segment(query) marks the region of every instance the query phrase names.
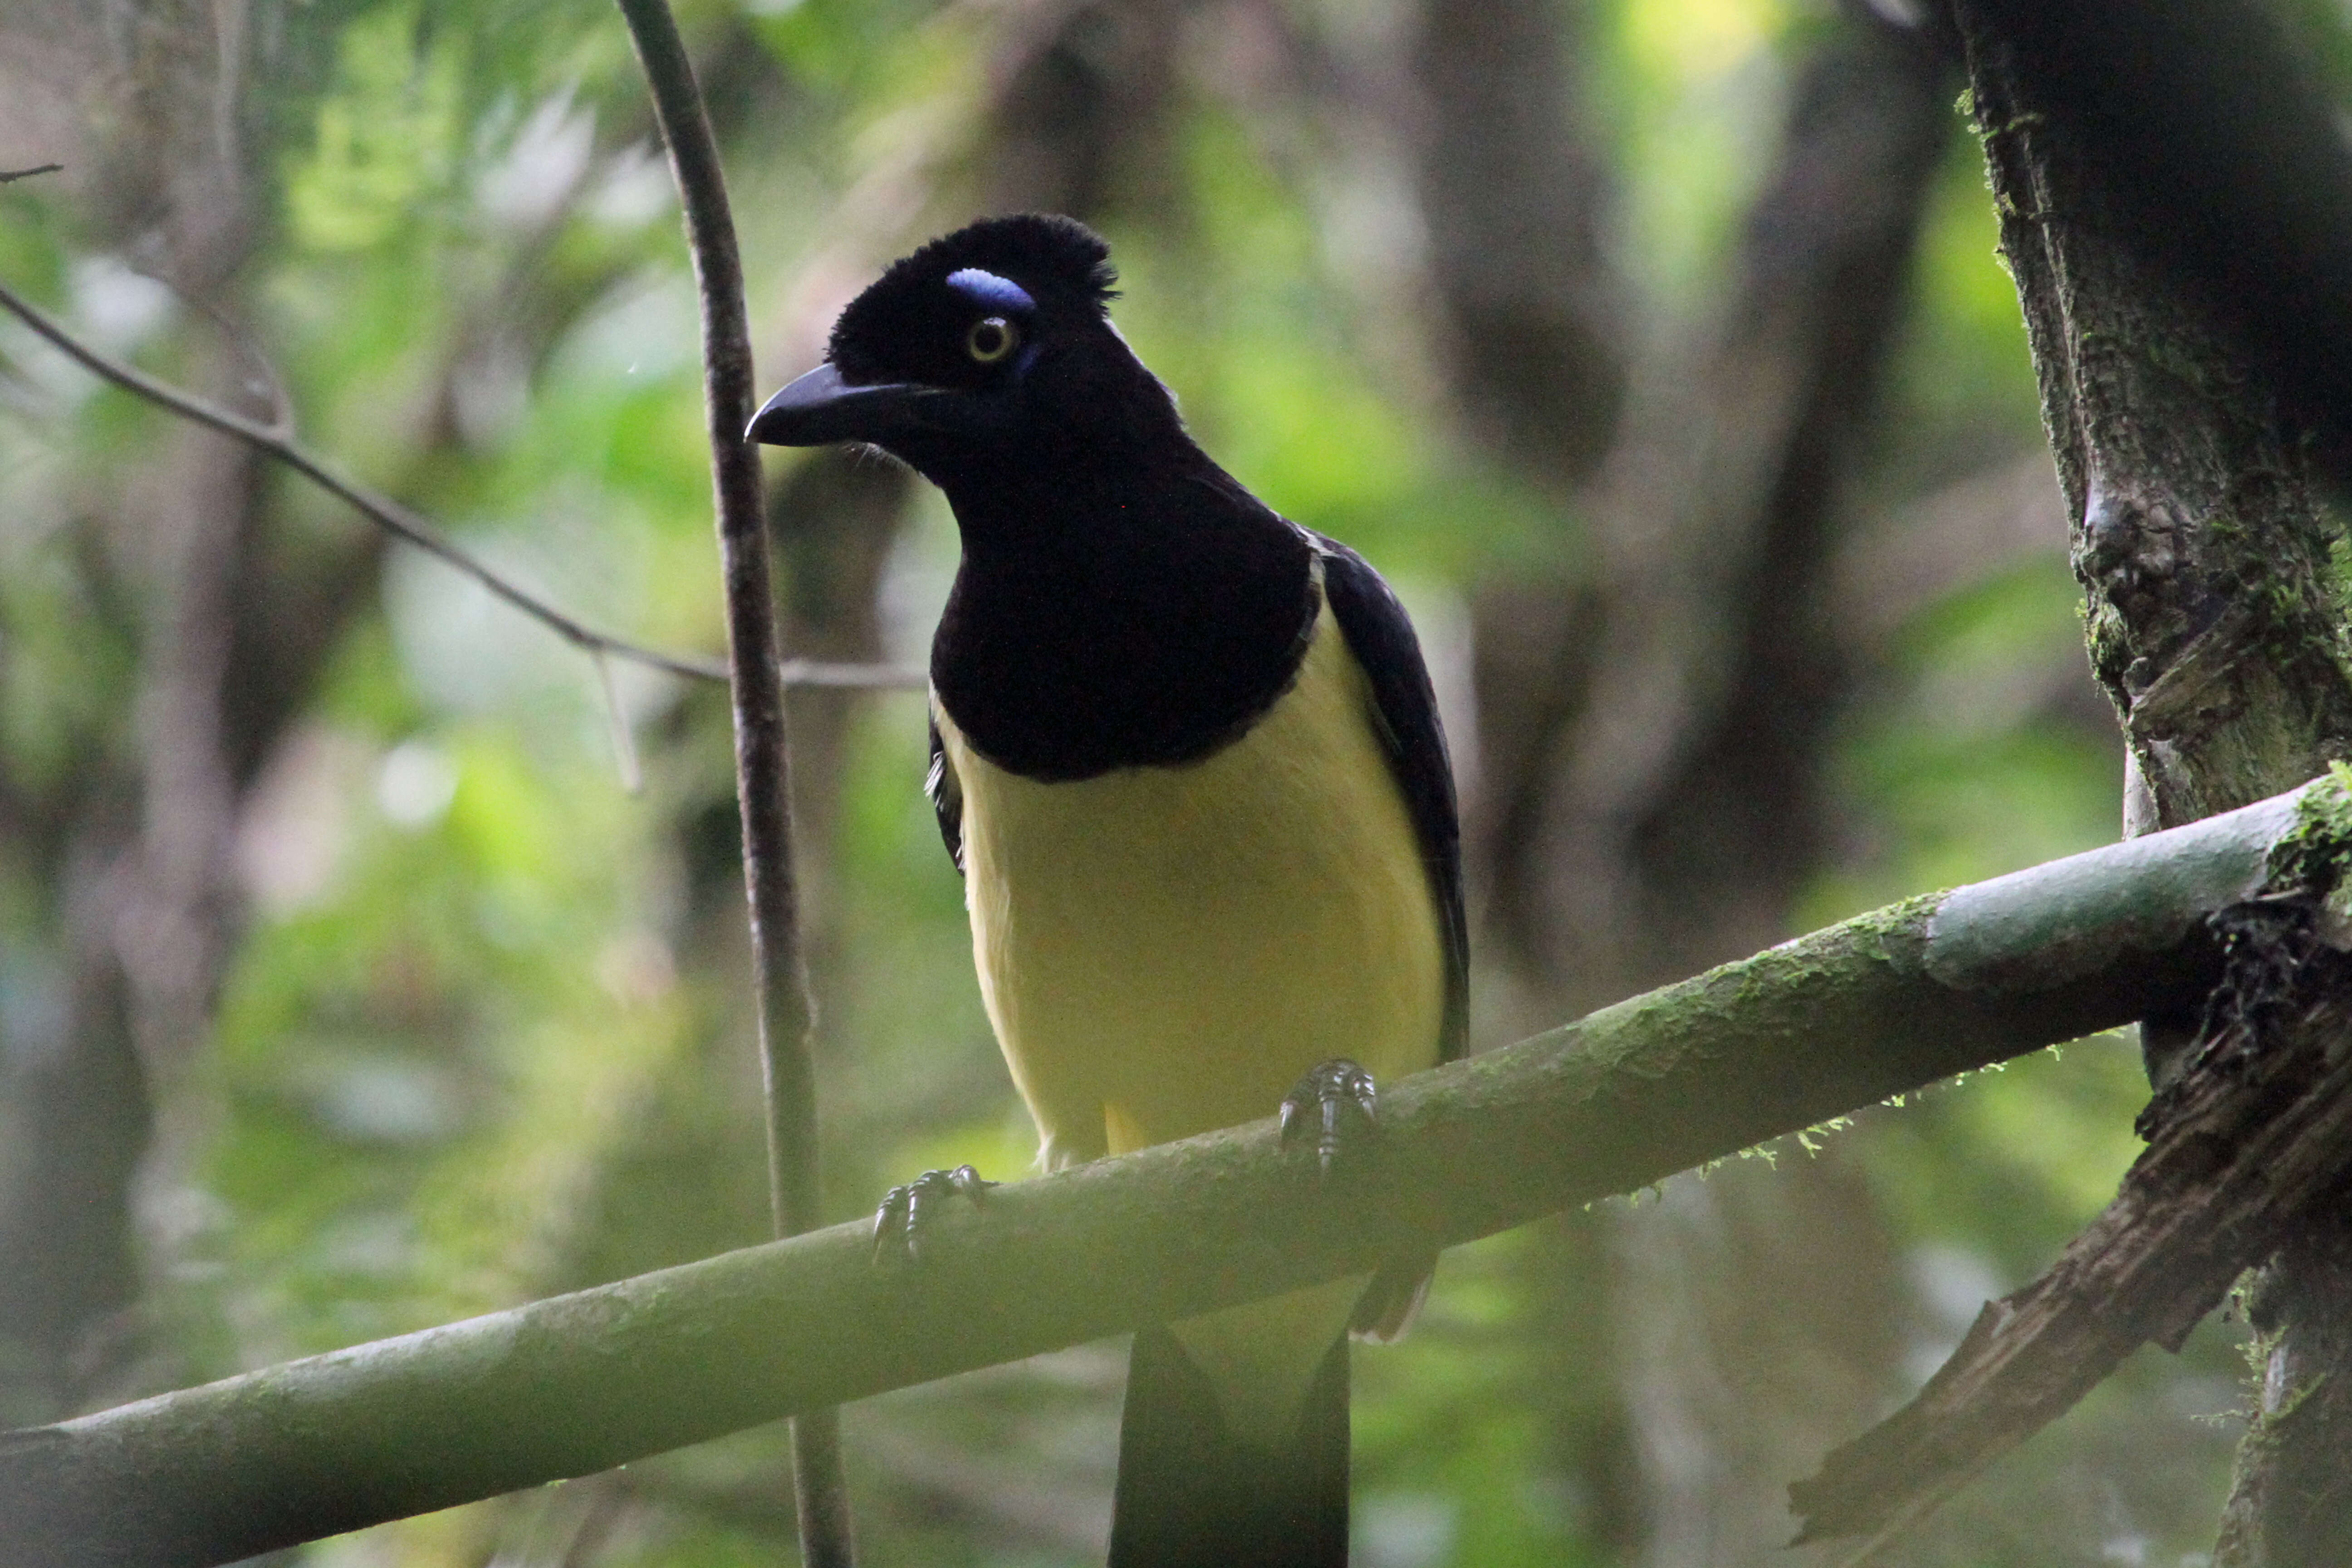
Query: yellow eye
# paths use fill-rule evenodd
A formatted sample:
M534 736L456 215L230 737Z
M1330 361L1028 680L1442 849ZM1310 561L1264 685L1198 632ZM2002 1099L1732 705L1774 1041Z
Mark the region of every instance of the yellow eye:
M1018 342L1018 331L1012 322L1001 317L990 317L976 322L967 333L965 346L970 357L978 363L988 364L999 362L1012 353Z

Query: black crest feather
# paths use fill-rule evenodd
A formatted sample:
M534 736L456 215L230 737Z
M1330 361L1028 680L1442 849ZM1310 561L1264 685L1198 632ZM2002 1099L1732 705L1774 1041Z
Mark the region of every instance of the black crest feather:
M955 271L970 268L990 271L1021 285L1043 303L1052 296L1080 301L1101 312L1116 293L1117 274L1106 241L1081 222L1060 215L1025 214L983 219L929 242L893 264L845 310L832 331L827 356L847 374L864 356L868 344L887 337L892 324L923 313L921 297Z

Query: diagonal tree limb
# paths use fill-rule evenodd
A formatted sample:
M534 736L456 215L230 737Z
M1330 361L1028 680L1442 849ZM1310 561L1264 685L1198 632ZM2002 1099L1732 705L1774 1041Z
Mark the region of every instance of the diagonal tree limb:
M653 100L682 204L688 243L700 295L705 391L731 666L737 781L754 961L759 1044L764 1079L772 1219L780 1239L813 1229L821 1217L813 1033L814 1016L803 953L790 810L790 755L780 662L781 643L758 454L745 434L755 405L753 367L740 264L720 160L695 71L666 0L618 0ZM837 1409L817 1404L793 1413L792 1462L803 1568L853 1568L855 1553Z
M2144 1342L2176 1351L2245 1269L2262 1261L2314 1205L2343 1192L2352 1144L2352 1054L2340 1049L2352 1017L2347 964L2309 940L2312 903L2306 899L2234 910L2232 973L2219 997L2236 992L2235 1014L2204 1043L2194 1068L2154 1101L2143 1120L2154 1135L2108 1208L2071 1243L2055 1265L2032 1285L1984 1308L1961 1344L1909 1405L1828 1457L1819 1476L1790 1487L1791 1505L1805 1518L1798 1543L1850 1536L1866 1537L1849 1563L1868 1562L1992 1462L2067 1411ZM2276 1002L2249 1006L2247 997L2293 987L2309 993L2315 976L2334 983L2303 1000L2288 1027L2273 1026Z
M344 478L277 425L265 425L167 384L93 347L5 286L0 286L0 306L63 353L94 374L169 412L243 441L348 504L385 532L443 561L583 651L622 658L691 679L724 680L728 668L719 661L651 648L594 629L549 601L513 582L458 545L428 519L373 489ZM786 684L833 688L920 689L927 678L919 668L793 660L780 666Z
M1381 1139L1329 1184L1279 1143L1271 1120L999 1189L985 1212L946 1215L919 1271L873 1265L867 1227L845 1226L0 1437L0 1564L6 1568L207 1565L635 1458L771 1419L1349 1274L1393 1251L1402 1234L1449 1245L1622 1192L1968 1069L2194 1000L2216 975L2204 917L2258 890L2272 847L2298 828L2298 795L1858 918L1499 1050L1402 1081L1383 1095ZM2350 813L2338 785L2316 787Z

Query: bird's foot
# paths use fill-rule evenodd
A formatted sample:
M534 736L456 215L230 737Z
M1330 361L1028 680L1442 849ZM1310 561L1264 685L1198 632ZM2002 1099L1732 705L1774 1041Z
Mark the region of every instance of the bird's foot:
M911 1260L919 1258L921 1231L937 1211L937 1204L950 1196L962 1195L977 1205L984 1203L987 1192L1002 1184L982 1178L973 1165L964 1164L949 1171L929 1170L911 1183L888 1189L876 1213L873 1235L873 1257L877 1263L890 1251Z
M1344 1130L1349 1123L1360 1122L1367 1130L1377 1123L1376 1089L1371 1073L1350 1060L1336 1058L1320 1063L1304 1074L1282 1102L1280 1110L1281 1138L1286 1144L1301 1135L1311 1121L1317 1129L1316 1144L1320 1170L1327 1176L1349 1136Z

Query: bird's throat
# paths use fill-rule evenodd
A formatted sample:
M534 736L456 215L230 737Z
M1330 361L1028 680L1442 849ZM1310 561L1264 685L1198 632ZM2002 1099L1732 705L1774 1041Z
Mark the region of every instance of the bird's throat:
M964 556L933 646L932 679L941 703L975 749L1009 771L1041 781L1087 778L1120 767L1182 764L1210 754L1247 728L1292 682L1319 603L1305 535L1234 489L1164 477L1157 483L1117 486L1078 479L1054 492L1026 487L978 502L950 490L964 539Z

